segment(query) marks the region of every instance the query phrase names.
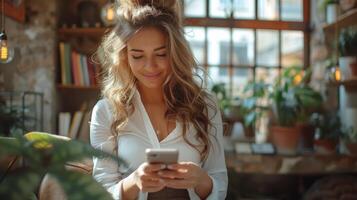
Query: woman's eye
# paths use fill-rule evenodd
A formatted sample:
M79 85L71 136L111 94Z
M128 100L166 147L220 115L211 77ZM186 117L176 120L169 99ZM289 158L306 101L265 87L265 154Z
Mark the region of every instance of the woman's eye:
M165 57L166 55L166 53L161 53L163 54L157 54L157 56L161 57Z
M135 59L140 59L144 56L136 56L132 55L132 58Z

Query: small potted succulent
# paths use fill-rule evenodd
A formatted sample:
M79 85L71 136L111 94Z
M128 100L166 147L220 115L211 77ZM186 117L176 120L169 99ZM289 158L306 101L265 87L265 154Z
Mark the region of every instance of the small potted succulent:
M352 78L349 76L357 76L357 26L352 26L342 30L339 36L339 54L340 52L339 64L343 75L345 79Z
M324 0L320 1L320 11L325 14L326 21L328 24L333 23L337 20L339 8L338 0Z

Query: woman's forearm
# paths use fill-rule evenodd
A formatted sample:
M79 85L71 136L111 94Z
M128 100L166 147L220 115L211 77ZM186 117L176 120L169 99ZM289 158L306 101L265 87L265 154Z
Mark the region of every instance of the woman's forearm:
M196 193L200 198L201 199L206 199L212 191L213 184L212 180L208 175L206 172L205 175L203 179L200 183L200 184L195 187L195 191Z
M122 192L123 200L132 200L137 199L139 191L140 191L136 184L135 183L134 175L132 174L127 177L128 178L123 179L122 188Z

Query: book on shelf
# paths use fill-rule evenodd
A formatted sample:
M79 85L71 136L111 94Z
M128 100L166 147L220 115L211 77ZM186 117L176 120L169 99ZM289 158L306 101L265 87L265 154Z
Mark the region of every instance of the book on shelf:
M81 111L76 111L74 114L73 119L71 123L70 129L69 132L69 137L73 139L76 139L78 134L79 130L82 120L83 116L83 112Z
M59 134L63 136L68 136L71 120L71 114L68 112L63 112L59 113Z
M88 55L82 54L72 49L69 43L61 42L60 41L59 45L61 76L61 84L66 85L89 86L97 85L96 75L99 68L93 63Z
M84 114L80 129L78 135L77 139L86 143L89 143L90 129L90 125L91 111L86 111Z
M79 110L74 113L73 116L68 112L60 112L59 115L59 134L63 136L69 137L72 139L77 139L82 141L86 143L89 143L89 123L91 115L91 111L85 110Z

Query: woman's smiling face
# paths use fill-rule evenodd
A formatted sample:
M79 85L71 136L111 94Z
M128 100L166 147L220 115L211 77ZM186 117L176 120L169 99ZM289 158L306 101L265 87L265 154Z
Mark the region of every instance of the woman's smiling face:
M157 88L161 88L163 84L171 72L171 68L169 60L168 49L166 35L161 31L157 28L153 27L144 27L130 39L127 43L128 58L128 62L132 72L137 79L140 87L148 88L152 89Z

